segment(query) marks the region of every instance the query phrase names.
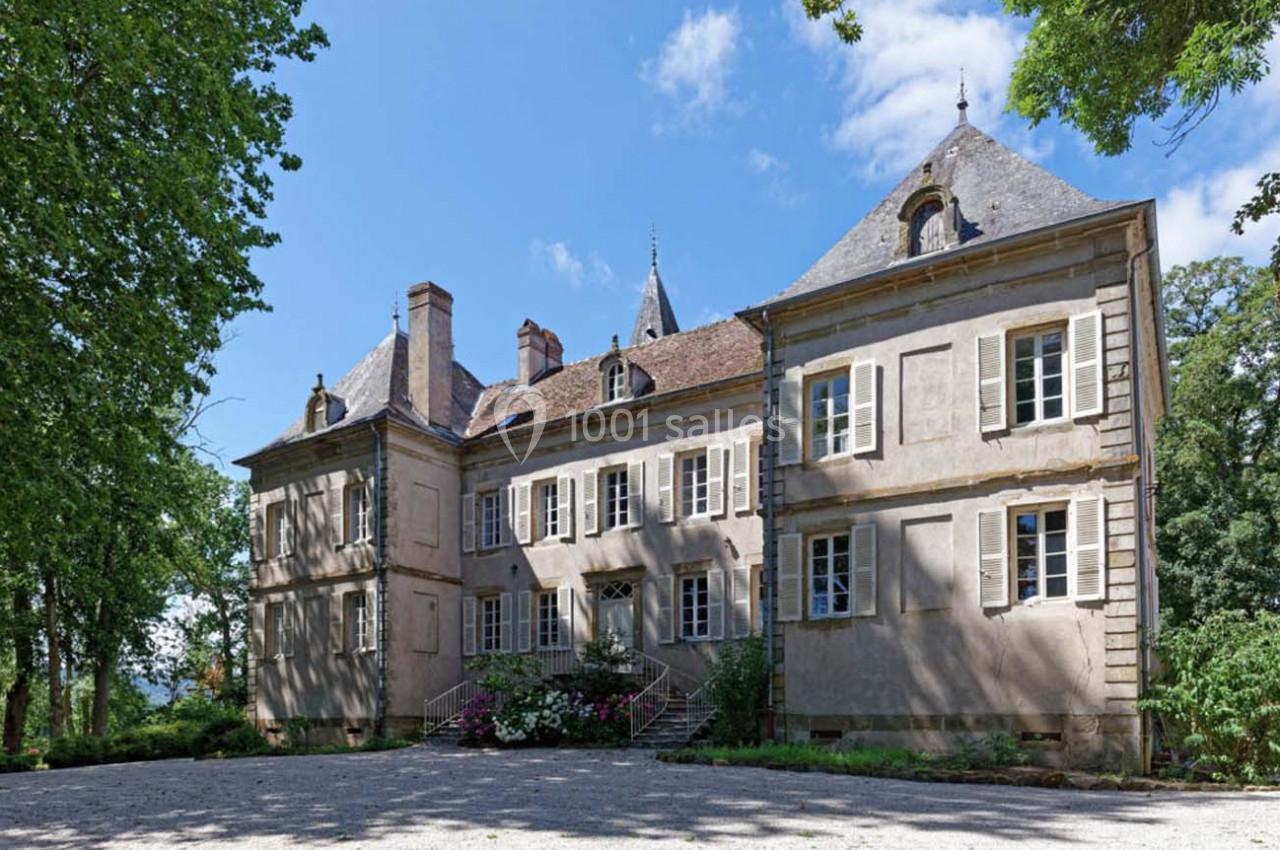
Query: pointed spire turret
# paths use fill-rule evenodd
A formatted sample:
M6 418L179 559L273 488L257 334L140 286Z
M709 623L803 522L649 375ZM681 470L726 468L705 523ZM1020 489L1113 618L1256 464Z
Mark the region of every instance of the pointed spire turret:
M648 278L645 284L630 343L633 346L640 345L670 334L679 332L679 327L658 271L657 254L656 229L651 226L651 266Z

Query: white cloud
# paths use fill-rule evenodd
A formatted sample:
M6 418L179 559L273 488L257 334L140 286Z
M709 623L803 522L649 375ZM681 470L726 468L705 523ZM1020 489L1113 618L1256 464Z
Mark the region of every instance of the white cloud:
M772 154L754 147L747 154L746 163L749 170L763 177L769 198L778 206L787 209L793 208L804 202L804 194L795 189L787 175L789 164Z
M772 154L756 149L752 149L748 154L748 166L755 172L761 174L767 173L771 170L779 168L780 164L779 160Z
M1273 216L1246 225L1244 234L1239 236L1229 230L1235 211L1255 193L1257 179L1280 159L1280 144L1245 163L1213 173L1201 173L1184 183L1173 187L1158 204L1158 221L1161 263L1165 267L1224 254L1243 256L1247 261L1260 264L1268 261L1270 249L1280 234L1280 217Z
M573 288L578 288L584 281L596 284L608 284L614 281L615 275L609 264L594 253L585 261L576 256L565 241L547 242L540 239L532 239L530 243L530 253L537 263L549 269L562 278Z
M910 168L956 124L955 105L961 66L966 80L970 120L990 132L999 126L1010 74L1025 37L1012 18L998 13L947 11L942 0L866 0L856 5L865 33L863 41L850 47L837 40L828 20L808 21L798 1L785 0L783 9L795 40L822 59L829 79L845 95L840 116L827 133L832 147L857 155L868 178L896 175ZM1000 126L1001 133L1034 157L1045 155L1013 127Z
M728 101L727 81L735 61L742 28L736 8L720 11L708 8L703 14L695 15L686 9L680 26L669 35L656 57L646 61L642 68L642 77L662 93L678 103L686 118L694 120L707 117L725 106Z

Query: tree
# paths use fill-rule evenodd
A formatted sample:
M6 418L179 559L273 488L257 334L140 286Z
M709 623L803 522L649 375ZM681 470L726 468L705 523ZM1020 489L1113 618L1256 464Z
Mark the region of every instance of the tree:
M1172 268L1164 280L1172 385L1172 407L1160 427L1156 448L1157 477L1160 487L1157 512L1161 605L1170 624L1202 620L1217 609L1280 610L1280 317L1275 288L1266 269L1248 267L1240 258L1219 258Z

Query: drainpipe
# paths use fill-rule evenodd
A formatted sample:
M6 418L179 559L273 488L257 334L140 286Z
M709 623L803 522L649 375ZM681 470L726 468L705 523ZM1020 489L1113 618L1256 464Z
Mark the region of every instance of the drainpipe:
M377 676L374 719L375 735L380 737L385 735L387 662L386 641L386 601L385 538L383 523L383 457L381 436L374 422L369 425L373 433L375 453L374 509L376 600L376 658Z
M1147 627L1153 618L1150 609L1151 602L1145 589L1148 564L1146 539L1147 535L1147 507L1151 487L1147 480L1146 443L1141 398L1141 326L1138 320L1136 263L1155 248L1154 239L1148 238L1146 246L1130 258L1128 279L1131 381L1132 390L1131 406L1136 454L1138 458L1138 496L1135 513L1136 551L1135 585L1138 602L1136 607L1139 650L1138 656L1140 696L1145 695L1149 686L1149 673L1151 665L1151 636ZM1149 752L1150 712L1143 712L1142 725L1144 731L1142 759L1146 768Z
M764 451L764 566L762 578L765 594L765 603L762 614L768 670L767 704L771 727L773 723L774 693L774 644L776 549L774 498L776 446L774 392L774 333L767 308L762 313L765 341L765 432L762 447Z

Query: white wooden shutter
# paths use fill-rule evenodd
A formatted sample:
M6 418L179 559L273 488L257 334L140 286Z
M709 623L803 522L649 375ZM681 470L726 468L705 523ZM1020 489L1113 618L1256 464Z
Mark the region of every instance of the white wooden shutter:
M500 593L499 602L499 652L510 653L512 649L512 594L508 592Z
M852 611L855 616L874 616L877 612L877 527L873 524L864 524L851 527L851 579L853 600Z
M1074 578L1075 586L1074 593L1075 599L1083 601L1102 600L1106 599L1106 563L1105 502L1102 496L1091 496L1073 499L1071 503L1071 532L1073 540Z
M462 509L462 551L468 553L475 551L476 535L476 495L473 491L463 494ZM474 614L474 599L473 601L473 616Z
M512 517L512 509L513 487L509 486L504 488L500 487L498 492L499 514L499 546L504 547L511 545Z
M980 432L985 433L1002 431L1006 428L1005 337L1003 333L977 337L976 345L977 403L977 418Z
M1071 404L1073 417L1077 418L1102 415L1104 395L1103 371L1103 318L1100 310L1071 316L1069 323L1069 339L1071 367Z
M708 571L708 637L712 640L723 640L725 636L725 571L713 568Z
M978 515L978 552L980 573L979 580L980 603L983 608L1004 607L1009 606L1009 564L1007 538L1007 510L1002 508L994 511L980 511Z
M472 596L463 596L462 601L462 655L467 656L474 656L476 652L477 633L476 614L476 598Z
M598 486L598 470L593 468L583 472L582 486L583 530L584 535L595 535L599 533Z
M529 481L515 485L515 525L517 542L521 544L529 544L532 540L532 485Z
M725 515L726 502L725 497L725 449L721 446L709 446L706 450L708 510L710 517L720 517Z
M854 455L875 452L878 448L879 395L876 377L876 365L874 361L861 361L851 364L850 384L852 391L852 451Z
M267 559L266 547L265 520L266 507L261 503L261 499L256 494L251 497L249 502L251 535L250 544L251 561L263 561Z
M557 481L557 494L559 533L559 539L566 540L572 538L573 528L573 477L567 474L558 476Z
M341 654L345 651L345 598L342 592L335 590L329 594L330 638L331 650L334 655Z
M803 433L803 377L800 367L795 367L786 370L779 391L779 410L777 427L780 431L777 461L778 466L800 463L802 459Z
M561 585L557 590L557 610L559 623L558 630L559 646L563 649L573 648L574 608L573 588Z
M336 473L333 477L329 491L330 533L331 544L335 549L341 547L345 542L346 533L345 522L345 493L346 475L341 473Z
M286 499L282 505L282 509L285 520L285 530L282 549L282 553L286 555L292 555L294 551L295 519L294 513L295 507L295 500Z
M655 583L658 593L658 641L663 644L669 644L675 642L675 619L674 604L675 592L674 588L675 580L673 575L656 577Z
M732 449L731 472L731 494L732 508L735 513L742 513L750 510L751 494L750 481L751 459L751 442L747 440L741 440L734 443Z
M366 649L375 650L377 649L381 626L379 601L380 597L375 587L366 593L366 601L368 621L368 627L366 631Z
M627 491L628 495L628 527L633 528L643 527L644 521L644 462L633 462L628 465Z
M732 609L730 618L732 625L731 633L733 638L743 638L749 636L751 632L751 572L749 567L733 568L731 575L731 603Z
M777 621L782 622L797 621L802 619L803 592L803 539L800 533L778 535L777 542L778 551L777 568L778 583L777 590Z
M529 652L531 647L532 592L528 590L519 591L518 599L517 624L517 650L522 653Z
M664 523L674 522L676 513L675 506L674 481L674 454L667 453L659 456L658 460L657 483L657 493L659 512L659 522Z
M283 656L292 657L295 652L295 632L299 624L299 605L293 601L286 601L282 606L281 611L285 621L284 630L284 639Z

